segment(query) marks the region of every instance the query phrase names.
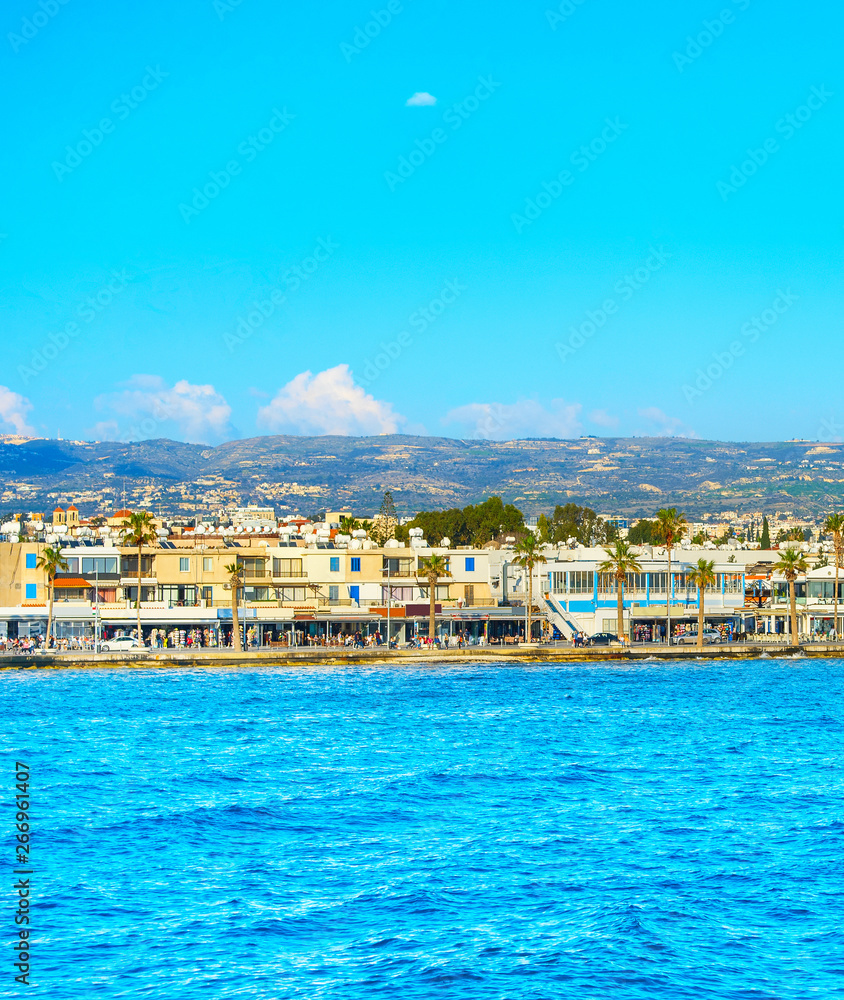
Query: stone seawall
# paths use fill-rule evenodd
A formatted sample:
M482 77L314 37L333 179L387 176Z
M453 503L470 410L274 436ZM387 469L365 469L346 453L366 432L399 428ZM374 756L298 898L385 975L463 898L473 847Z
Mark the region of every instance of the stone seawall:
M530 645L439 650L329 649L322 648L264 650L240 653L229 650L164 650L135 653L119 652L94 654L81 652L0 655L0 670L23 669L105 669L196 668L292 666L310 667L393 664L399 666L418 664L533 662L538 663L623 662L671 660L717 659L730 660L802 656L838 658L844 656L844 643L827 644L815 643L799 646L767 643L763 645L746 643L706 647L702 653L695 647L646 646L625 649L620 647L575 649Z

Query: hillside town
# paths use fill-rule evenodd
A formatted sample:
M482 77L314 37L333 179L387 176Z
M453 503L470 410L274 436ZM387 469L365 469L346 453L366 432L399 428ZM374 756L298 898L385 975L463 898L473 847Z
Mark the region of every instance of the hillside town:
M11 649L44 647L49 630L58 649L100 648L121 637L141 638L151 648L222 647L242 643L244 648L319 645L513 644L527 642L677 643L697 635L701 593L706 634L722 642L750 636L765 641L783 641L790 632L790 582L800 640L837 637L836 537L824 531L825 521L812 523L783 514L741 516L729 511L710 521L686 523L667 545L657 519L633 522L569 504L526 521L518 510L494 497L475 507L399 518L388 492L379 512L365 517L351 510L328 510L318 519L299 516L278 517L273 507L227 507L210 520L168 521L146 513L149 535L130 538L130 526L140 513L122 507L106 515L84 516L75 503L60 504L48 515L33 511L0 525L0 644ZM631 571L620 574L606 562L618 543L632 555ZM791 582L782 572L781 554L786 549L800 556ZM702 590L695 571L701 560L712 567Z

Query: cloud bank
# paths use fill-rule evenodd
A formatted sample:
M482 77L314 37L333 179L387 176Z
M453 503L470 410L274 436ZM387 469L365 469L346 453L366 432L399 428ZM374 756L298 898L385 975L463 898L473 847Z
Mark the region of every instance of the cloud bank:
M106 412L110 418L97 424L93 430L102 439L137 440L168 436L164 424L174 424L181 439L198 443L215 443L230 436L231 408L223 396L210 384L193 384L183 379L170 386L160 376L137 374L130 378L121 391L101 396L94 401L97 408Z
M0 426L4 433L13 433L25 436L31 436L35 434L34 429L27 423L27 415L32 409L32 405L29 400L5 386L0 385Z
M455 424L465 429L464 436L495 440L506 440L531 437L564 438L578 436L583 429L579 419L581 404L569 403L561 399L551 400L547 409L536 400L520 400L513 404L491 403L474 403L453 409L443 419L444 425Z
M281 388L268 405L258 410L258 425L263 429L277 433L312 435L367 435L397 432L405 422L405 418L394 412L390 404L376 399L355 382L347 364L342 364L315 374L310 371L302 372Z
M406 106L410 107L429 106L434 106L437 102L437 98L426 92L415 92L406 102Z

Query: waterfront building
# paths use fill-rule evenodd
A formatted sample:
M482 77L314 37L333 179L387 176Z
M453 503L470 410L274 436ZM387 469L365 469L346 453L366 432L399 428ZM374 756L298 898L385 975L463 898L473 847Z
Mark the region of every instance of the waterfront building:
M243 580L236 599L249 642L296 644L339 641L355 632L388 634L402 643L428 634L430 597L424 573L425 559L435 552L446 560L450 575L439 580L434 594L438 636L466 633L475 641L511 641L524 637L528 583L525 570L516 564L513 545L477 549L449 544L431 547L416 528L406 546L392 539L379 548L362 531L343 537L330 522L315 525L303 519L280 529L200 526L169 534L161 527L156 544L142 549L140 593L138 592L138 549L121 545L117 526L127 514L96 535L55 535L68 567L54 579L54 607L57 638L71 640L90 636L96 627L105 636L135 632L138 599L144 636L182 644L191 633L207 644L227 643L231 634L232 600L229 566L236 562ZM670 578L665 550L648 545L636 548L642 572L628 575L623 595L625 633L634 640L662 639L669 605L674 634L696 629L698 596L689 576L700 557L715 561L716 585L706 593L706 622L728 634L746 632L775 637L788 633L788 587L773 569L778 554L745 548L733 546L693 548L686 543L674 550ZM548 546L533 574L534 639L616 631L617 581L597 568L607 555L602 548ZM37 565L45 541L25 538L0 543L0 641L44 633L49 596L46 575ZM800 630L806 635L832 628L834 568L820 565L796 581Z

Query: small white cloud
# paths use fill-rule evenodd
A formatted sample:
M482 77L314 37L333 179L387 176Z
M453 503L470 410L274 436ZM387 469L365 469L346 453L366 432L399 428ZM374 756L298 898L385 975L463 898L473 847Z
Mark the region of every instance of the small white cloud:
M472 403L452 410L443 418L443 423L461 425L468 430L467 436L498 440L509 440L530 437L542 437L565 438L579 435L582 428L579 419L581 404L567 403L561 399L551 400L548 410L536 400L520 400L513 404L491 403Z
M607 411L603 409L598 409L591 412L588 417L589 421L596 425L610 429L614 429L618 428L620 421L618 417L611 414Z
M435 105L438 99L431 94L426 92L415 92L406 102L406 106L410 107L431 106Z
M179 436L191 442L210 443L226 438L230 432L231 407L212 385L200 385L181 380L171 387L160 376L139 374L131 377L121 391L98 397L94 402L97 408L108 412L111 418L96 424L92 431L103 439L137 440L168 436L168 425L175 426Z
M390 404L376 399L355 382L347 363L314 374L310 371L302 372L281 388L268 405L258 410L258 426L279 433L326 435L367 435L397 432L406 419L394 412Z
M0 385L0 425L4 432L11 432L25 436L31 436L35 434L34 430L27 422L27 415L32 409L32 403L26 398L4 386Z
M637 410L639 416L647 420L651 426L644 433L648 436L667 437L699 438L699 434L694 430L686 425L678 418L670 417L657 407L650 407Z

